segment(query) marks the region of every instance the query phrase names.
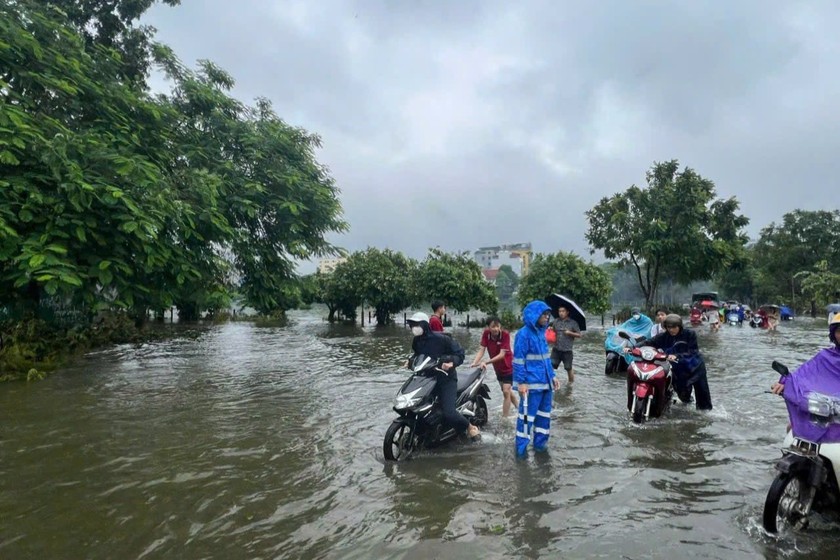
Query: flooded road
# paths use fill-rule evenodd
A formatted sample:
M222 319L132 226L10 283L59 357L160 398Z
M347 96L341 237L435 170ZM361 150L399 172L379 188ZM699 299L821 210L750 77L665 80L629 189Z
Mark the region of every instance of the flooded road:
M597 558L837 558L840 526L817 522L806 533L771 538L760 528L760 515L787 421L782 399L763 393L777 377L768 366L774 358L794 366L828 344L825 318L784 323L777 332L725 326L716 334L698 328L700 345L706 357L715 410L707 414L676 404L668 416L640 429L628 424L623 379L603 375L603 332L596 326L575 345L576 382L557 391L549 453L514 459L514 421L500 419L500 391L491 372L490 423L480 444L452 444L396 465L382 461L382 437L393 416L392 398L407 373L395 369L409 351L411 335L406 329L328 325L317 310L292 313L288 325L222 324L167 342L113 348L91 354L40 383L0 385L0 558L183 558ZM470 360L476 351L481 330L454 329Z

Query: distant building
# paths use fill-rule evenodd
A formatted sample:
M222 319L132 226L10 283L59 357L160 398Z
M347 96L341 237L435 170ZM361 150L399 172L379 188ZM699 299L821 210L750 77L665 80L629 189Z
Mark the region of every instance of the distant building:
M499 270L497 268L495 269L487 268L489 269L482 269L482 272L485 278L490 284L495 285Z
M317 271L318 273L325 274L333 272L338 264L346 262L347 258L339 257L337 258L331 258L321 259L318 264Z
M529 267L532 250L530 243L519 243L488 247L482 247L474 252L474 259L484 270L493 269L497 269L504 265L510 266L516 274L520 277L527 273Z

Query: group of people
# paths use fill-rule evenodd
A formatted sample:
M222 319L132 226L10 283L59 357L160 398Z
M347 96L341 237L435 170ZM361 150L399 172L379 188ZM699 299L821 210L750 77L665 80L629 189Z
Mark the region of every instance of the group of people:
M510 334L504 330L498 317L489 317L487 329L482 333L480 348L472 362L473 367L493 366L504 397L502 415L507 416L512 406L518 409L515 443L517 455L523 456L531 443L536 451L545 451L549 440L553 394L561 385L555 371L562 364L567 373L569 384L574 381L572 343L581 336L579 325L569 317L569 310L561 305L556 311L557 317L552 326L557 336L550 352L545 334L551 322L551 309L544 301L531 301L523 310L523 326L517 333L512 350ZM658 308L646 341L636 343L663 349L672 365L672 378L676 394L681 401L689 403L694 393L697 409L711 411L712 405L705 364L698 347L696 333L685 328L681 317ZM456 368L465 361L465 352L455 339L442 333L442 319L446 309L442 302L434 302L432 319L423 313L416 313L408 321L413 333L412 349L415 355L421 354L442 359L438 381L439 397L445 420L457 432L476 438L480 430L456 410L457 388ZM828 359L840 382L840 312L830 319L829 338L835 347L827 354L823 351L797 371L805 372L815 368L824 369ZM785 378L772 386L772 392L794 398L785 391ZM631 320L647 319L638 308L633 308Z
M580 327L569 315L569 309L562 305L555 310L557 317L552 323L552 311L544 301L531 301L523 310L523 326L517 333L512 348L510 333L503 329L499 317L490 317L481 338L480 347L471 363L471 367L493 367L503 395L502 416L507 417L512 407L518 410L516 433L516 454L524 455L530 443L538 452L546 449L550 433L550 418L554 393L561 385L556 373L562 363L569 383L574 383L573 342L582 335ZM442 359L438 381L439 398L445 420L457 432L474 438L480 434L480 430L456 410L457 390L457 367L465 361L465 351L455 339L442 333L442 319L447 309L442 302L434 302L432 318L421 312L414 314L408 321L414 335L412 350L415 356L420 354ZM704 363L698 349L696 335L683 327L681 318L660 308L649 334L649 344L666 349L680 348L669 354L669 360L680 363L675 368L684 372L674 377L678 397L685 402L690 402L692 389L695 393L697 408L707 410L712 408ZM555 339L550 350L546 338L546 330L550 327L555 331ZM646 317L635 307L633 317Z

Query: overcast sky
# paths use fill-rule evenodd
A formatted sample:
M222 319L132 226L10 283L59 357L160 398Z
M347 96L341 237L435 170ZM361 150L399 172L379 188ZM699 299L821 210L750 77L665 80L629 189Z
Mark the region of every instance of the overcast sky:
M258 96L270 98L282 119L321 135L325 147L317 154L338 183L349 232L329 239L350 251L385 246L420 259L433 245L448 250L474 250L477 246L530 241L539 252L572 251L588 259L585 212L607 196L643 182L651 163L675 158L716 182L718 197L736 196L750 221L750 236L791 209L836 209L840 200L840 1L616 1L244 0L183 0L180 7L156 6L145 19L186 64L208 58L229 71L238 82L234 94L248 103Z

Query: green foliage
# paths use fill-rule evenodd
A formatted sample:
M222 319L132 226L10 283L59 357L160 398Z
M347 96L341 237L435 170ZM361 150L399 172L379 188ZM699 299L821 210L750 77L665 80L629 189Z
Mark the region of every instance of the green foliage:
M662 277L667 276L682 284L712 277L729 266L748 239L742 230L749 222L747 218L737 214L739 204L735 198L724 200L716 199L714 184L688 167L678 173L679 163L673 160L668 162L655 163L647 174L647 188L632 186L625 191L603 199L586 214L590 224L586 237L593 250L600 249L608 259L618 259L619 265L633 265L648 308L656 301L658 288Z
M416 262L400 253L385 249L368 248L368 249L350 254L347 261L338 265L332 275L334 291L329 294L335 303L345 307L352 303L363 303L374 308L378 326L392 322L391 315L409 306L416 297L414 283L414 279L418 266Z
M717 286L725 299L735 299L742 302L755 302L757 272L753 263L754 251L747 246L741 251L737 253L729 267L718 274L717 279Z
M518 288L520 281L519 277L508 264L499 267L496 279L495 289L498 299L502 302L508 302L512 300L514 295Z
M157 0L32 0L32 4L60 9L83 38L88 47L99 45L119 52L121 61L119 76L128 81L144 86L149 69L149 52L152 39L153 29L147 26L136 27L133 25ZM179 4L181 0L158 0L173 7Z
M416 279L417 301L432 301L439 299L445 302L448 308L458 311L467 311L471 309L478 309L486 313L496 312L499 302L492 285L487 282L478 263L471 259L467 253L452 255L435 248L429 250L428 257L421 263Z
M836 302L836 295L840 286L840 274L829 271L829 266L827 261L823 260L818 263L813 271L801 271L794 276L800 280L802 293L811 299L817 305L822 306Z
M336 250L324 239L327 233L346 229L334 181L313 156L320 139L281 120L264 99L249 107L228 95L234 79L207 60L195 71L184 68L168 47L151 45L151 29L133 26L153 0L60 0L56 2L22 0L0 3L0 223L0 306L22 305L35 312L45 298L59 298L84 308L91 315L106 309L125 309L141 323L149 310L161 311L175 304L184 318L217 314L230 305L231 294L238 287L246 304L267 315L300 305L301 292L294 273L294 260L327 254ZM145 74L152 63L158 64L172 81L172 92L152 97L145 89Z
M804 271L818 271L818 267L822 261L826 262L829 270L840 270L840 211L807 211L797 209L784 215L781 224L773 223L762 229L753 251L753 265L756 271L756 298L762 302L790 301L799 290L799 285L804 277L796 275Z
M518 315L511 310L505 308L501 313L499 317L501 323L504 329L511 331L514 331L522 327L524 323Z
M561 251L555 254L536 254L532 260L528 274L523 277L519 287L518 300L522 306L533 300L541 300L553 293L560 293L572 299L583 309L596 313L602 313L610 308L610 298L612 287L610 276L599 267L585 261L575 254Z

